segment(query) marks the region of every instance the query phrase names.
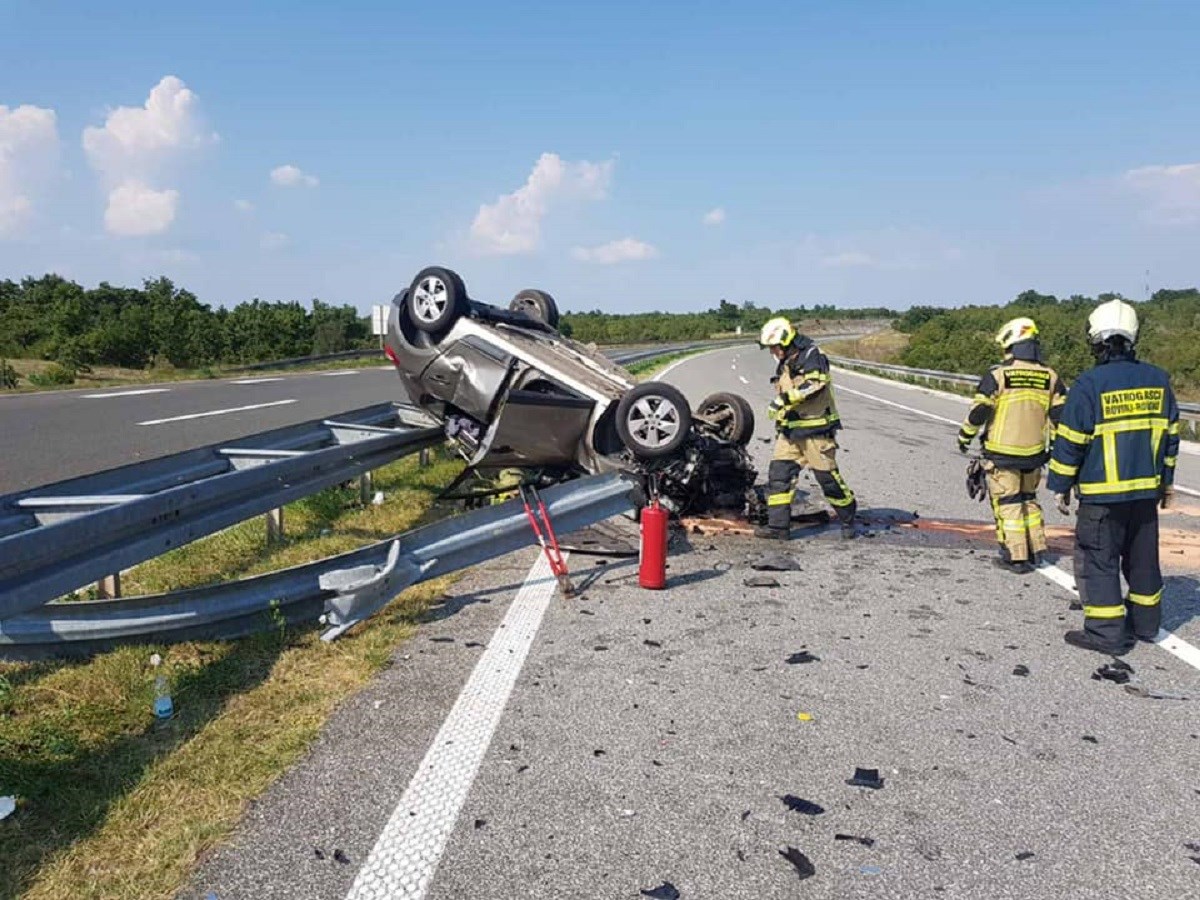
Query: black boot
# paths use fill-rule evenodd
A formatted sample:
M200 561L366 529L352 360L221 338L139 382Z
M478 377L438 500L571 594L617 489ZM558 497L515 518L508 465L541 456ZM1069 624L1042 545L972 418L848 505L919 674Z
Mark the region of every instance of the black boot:
M1070 645L1081 649L1090 650L1100 653L1113 656L1122 656L1128 653L1135 642L1131 639L1119 644L1111 645L1085 630L1073 630L1064 633L1064 641Z
M774 540L790 540L790 528L778 528L764 525L758 526L754 529L754 535L759 538Z
M1020 575L1026 575L1035 571L1028 561L1012 561L1008 560L1003 557L998 557L991 560L994 566L1008 573Z

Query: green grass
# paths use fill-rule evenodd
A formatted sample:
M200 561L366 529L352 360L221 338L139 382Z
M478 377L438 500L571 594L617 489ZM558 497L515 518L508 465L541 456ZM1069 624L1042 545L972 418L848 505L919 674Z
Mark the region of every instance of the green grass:
M61 900L68 898L171 898L182 887L195 863L230 834L248 804L303 755L337 705L369 681L452 581L448 577L407 590L381 613L332 644L321 643L316 628L273 629L241 641L126 647L77 662L0 663L0 793L18 797L18 811L0 826L0 899ZM124 574L126 588L153 592L218 581L297 564L379 540L442 513L433 505L436 492L462 467L457 461L442 456L423 469L412 456L376 472L375 487L388 498L382 507L358 507L356 490L332 489L286 508L286 541L266 549L262 520L246 523L179 549ZM152 716L153 674L148 662L151 652L162 653L178 715L161 725Z

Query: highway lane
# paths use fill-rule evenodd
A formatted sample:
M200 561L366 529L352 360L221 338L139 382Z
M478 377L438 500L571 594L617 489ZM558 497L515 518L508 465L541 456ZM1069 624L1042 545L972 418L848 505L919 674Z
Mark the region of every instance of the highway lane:
M871 537L844 543L833 528L799 534L785 547L737 537L680 536L673 547L666 592L640 591L629 561L572 558L581 597L554 600L526 630L529 653L497 725L461 736L483 754L477 769L448 769L438 801L421 807L411 834L379 840L422 764L437 769L435 738L472 670L488 684L487 647L506 641L500 620L522 605L533 553L516 554L470 573L374 685L341 709L311 754L257 804L229 847L208 858L185 897L348 897L361 869L383 859L416 866L428 876L391 895L412 898L630 898L670 881L684 898L887 897L1086 898L1192 896L1200 882L1191 844L1200 840L1200 785L1193 766L1200 743L1200 672L1156 646L1139 645L1128 658L1137 684L1191 701L1147 700L1089 676L1104 658L1065 647L1061 633L1079 622L1065 590L1038 574L1019 578L992 568L986 508L967 499L953 435L961 404L841 374L843 471L874 521L916 511L927 528L874 526ZM681 364L666 375L696 401L713 390L742 390L760 409L768 400L769 359L749 349L716 352ZM1196 564L1187 562L1169 566L1167 612L1173 626L1196 644ZM784 550L800 569L776 574L780 587L745 587L751 563ZM845 785L856 767L878 768L885 784L878 792ZM801 884L779 851L801 849L817 871ZM791 794L821 805L819 816L790 812L779 798ZM752 447L764 472L771 434L765 420ZM1163 521L1194 538L1193 518L1181 514ZM444 829L444 843L430 843L427 828ZM350 862L330 862L336 846Z

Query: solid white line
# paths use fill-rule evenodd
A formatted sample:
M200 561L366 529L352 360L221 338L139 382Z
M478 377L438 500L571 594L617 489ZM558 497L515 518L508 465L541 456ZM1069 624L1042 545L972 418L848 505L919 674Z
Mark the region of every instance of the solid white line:
M194 419L248 411L291 404L298 402L295 398L232 408L214 410L159 419L142 421L136 424L140 425L156 425Z
M348 893L347 900L419 900L424 897L494 733L557 584L544 554L540 553L504 619L496 631L409 784Z
M941 399L954 400L964 404L970 404L971 400L961 395L921 385L916 385L896 380L865 373L831 364L831 368L837 372L872 381L891 387L922 393Z
M85 394L81 396L86 399L103 399L111 397L119 397L143 395L169 392L169 388L149 388L142 389Z
M1196 497L1200 497L1200 491L1195 490L1175 483L1174 489L1181 493Z
M1155 644L1200 671L1200 649L1194 646L1171 632L1161 628L1154 640ZM1036 568L1040 574L1078 597L1074 578L1064 570L1053 564L1045 564Z
M961 423L959 421L951 419L932 413L852 389L840 385L835 387L836 393L847 393L861 397L935 420L958 427Z
M249 385L273 382L277 382L285 380L282 376L276 376L274 377L268 377L254 378L233 380L228 383L240 385Z
M695 360L710 354L730 349L729 347L722 347L693 354L678 360L668 365L652 377L650 381L660 381L669 373L681 365Z

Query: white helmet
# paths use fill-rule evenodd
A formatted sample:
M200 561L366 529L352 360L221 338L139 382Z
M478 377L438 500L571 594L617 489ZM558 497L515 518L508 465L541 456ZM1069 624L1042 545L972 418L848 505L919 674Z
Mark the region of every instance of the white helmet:
M1020 317L1007 322L996 335L995 341L1005 350L1014 344L1022 341L1037 338L1039 333L1036 323L1032 319L1025 317Z
M775 317L768 320L761 329L759 341L760 345L767 347L779 346L786 347L792 343L796 336L797 332L788 319L781 317Z
M1100 304L1091 314L1088 319L1088 335L1092 343L1099 344L1111 337L1122 337L1128 340L1131 344L1136 342L1139 329L1137 313L1132 305L1119 299L1114 299Z

